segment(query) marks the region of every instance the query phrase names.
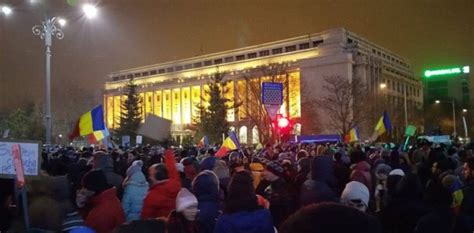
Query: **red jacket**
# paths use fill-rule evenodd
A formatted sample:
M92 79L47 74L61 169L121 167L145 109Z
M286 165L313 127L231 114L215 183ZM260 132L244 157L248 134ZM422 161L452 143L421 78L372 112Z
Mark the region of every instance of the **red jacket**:
M120 201L117 197L115 188L111 188L106 190L97 196L93 197L90 201L90 204L92 208L88 214L85 220L85 225L93 229L98 233L108 233L113 232L114 229L120 225L125 222L125 218L123 210Z
M167 167L169 179L161 183L153 185L149 190L147 196L145 197L142 211L141 216L142 219L163 217L167 218L171 211L175 209L176 203L176 197L181 188L181 184L179 175L176 168L174 156L172 150L167 150L165 153L165 166Z

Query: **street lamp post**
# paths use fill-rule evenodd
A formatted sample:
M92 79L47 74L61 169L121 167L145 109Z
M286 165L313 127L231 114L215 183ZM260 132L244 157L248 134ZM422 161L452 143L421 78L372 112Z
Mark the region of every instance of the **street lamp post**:
M63 39L64 35L63 31L58 27L58 18L54 17L49 19L47 17L43 22L42 20L42 25L35 25L32 29L33 34L38 36L45 41L46 51L45 53L46 57L46 112L45 116L46 120L46 144L50 145L51 143L52 128L51 109L51 52L52 40L54 36L58 39Z

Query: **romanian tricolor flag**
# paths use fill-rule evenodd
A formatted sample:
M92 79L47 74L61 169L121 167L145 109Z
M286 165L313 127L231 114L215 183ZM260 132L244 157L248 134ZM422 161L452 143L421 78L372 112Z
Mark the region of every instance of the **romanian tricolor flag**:
M360 139L359 132L357 127L355 127L351 129L345 137L345 142L348 143L360 141Z
M99 144L102 140L110 135L110 134L107 128L103 129L105 130L95 131L91 134L87 135L87 139L90 144Z
M205 136L198 142L197 147L199 148L203 148L208 146L209 145L209 141L207 136Z
M69 136L71 140L76 137L89 135L97 131L100 131L105 130L104 118L102 105L99 105L90 111L83 114L76 123L76 124L73 131Z
M391 122L387 112L385 110L383 114L377 124L375 128L375 132L378 137L386 132L391 132L392 128Z
M238 149L238 147L237 145L231 137L230 136L226 138L221 146L221 148L216 152L215 156L218 157L222 157L226 155L229 151L236 150Z

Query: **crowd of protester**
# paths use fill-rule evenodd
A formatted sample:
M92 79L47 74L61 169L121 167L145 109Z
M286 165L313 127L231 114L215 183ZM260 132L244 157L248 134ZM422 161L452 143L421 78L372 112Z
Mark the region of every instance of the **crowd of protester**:
M69 232L126 233L130 232L207 233L288 233L325 232L450 233L472 233L474 229L474 168L473 145L435 145L426 141L420 141L406 152L392 144L374 146L335 144L315 144L309 143L268 145L258 150L247 148L231 152L221 159L214 156L215 148L165 148L158 146L147 146L124 149L76 148L59 148L42 154L41 176L27 181L30 225L29 232ZM10 214L9 207L12 202L13 180L0 179L0 232L7 232L16 218Z

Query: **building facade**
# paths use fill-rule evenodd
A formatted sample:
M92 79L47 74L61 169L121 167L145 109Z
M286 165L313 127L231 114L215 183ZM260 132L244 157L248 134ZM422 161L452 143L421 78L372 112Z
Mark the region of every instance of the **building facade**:
M326 76L338 76L350 81L356 79L362 80L371 94L384 101L379 107L390 112L398 113L400 109L392 107L403 103L407 110L409 123L415 118L413 109L421 108L423 101L421 80L416 79L407 61L395 54L343 28L339 28L318 33L217 53L126 70L111 73L105 83L104 100L106 124L110 128L117 127L120 114L120 106L124 99L123 87L126 81L133 77L138 85L140 97L143 101L142 111L144 115L152 113L173 121L172 132L174 136L189 134L186 126L192 123L198 113L197 104L208 105L208 97L206 93L209 78L217 72L224 73L228 91L226 97L240 103L239 107L228 110L227 119L238 134L242 143L253 144L258 143L258 130L249 118L253 110L252 105L259 104L251 86L266 81L275 81L284 83L284 102L278 112L298 122L297 126L303 134L321 133L328 134L337 132L327 124L331 116L320 114L315 125L308 127L301 123L304 118L313 118L314 111L309 111L305 103L310 103L327 94L323 84ZM381 110L360 127L364 139L369 137ZM405 124L397 121L395 116L393 122L395 130L401 131Z
M426 112L425 126L428 134L451 134L455 132L458 136L468 137L468 131L472 132L473 129L470 128L472 117L472 106L474 95L471 94L473 82L470 79L470 67L466 65L458 66L439 68L435 69L431 68L425 71L423 75L425 112ZM455 125L453 122L453 110L455 118ZM454 109L450 109L453 104ZM453 130L456 125L456 131ZM463 123L466 122L466 127Z

